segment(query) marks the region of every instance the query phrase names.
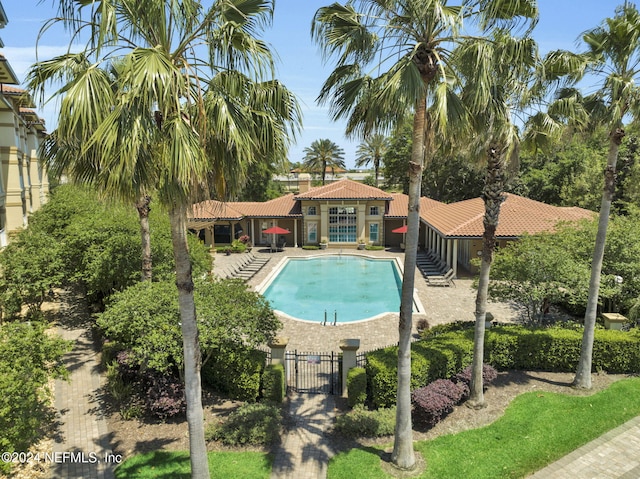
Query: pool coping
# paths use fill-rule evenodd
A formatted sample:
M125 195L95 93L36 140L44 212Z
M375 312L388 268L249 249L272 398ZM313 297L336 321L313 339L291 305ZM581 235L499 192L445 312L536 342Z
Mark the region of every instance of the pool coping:
M285 256L272 268L262 282L254 288L261 295L265 292L277 275L281 272L284 267L291 259L297 260L307 260L319 258L325 258L328 256L350 256L364 258L377 261L388 260L392 260L397 268L399 274L402 280L404 273L404 265L398 256L373 256L364 254L352 253L332 253L330 254L314 254L302 257L300 256ZM337 326L361 323L374 320L386 315L391 314L399 315L399 311L386 311L367 318L345 322L335 322L326 320L325 324L330 324ZM414 286L413 293L413 313L418 314L426 312L419 297L418 290ZM302 319L288 314L280 310L274 309L276 313L290 319L301 322L315 324L323 324L323 321Z

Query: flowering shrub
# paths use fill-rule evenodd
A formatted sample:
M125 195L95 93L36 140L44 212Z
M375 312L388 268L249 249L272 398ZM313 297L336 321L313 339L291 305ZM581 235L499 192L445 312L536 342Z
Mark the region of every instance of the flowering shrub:
M243 235L238 238L238 239L241 243L246 244L248 244L250 240L250 237L247 235Z
M186 411L186 404L183 385L178 379L168 375L154 375L150 380L151 383L147 390L146 402L147 410L152 414L162 419L175 416Z

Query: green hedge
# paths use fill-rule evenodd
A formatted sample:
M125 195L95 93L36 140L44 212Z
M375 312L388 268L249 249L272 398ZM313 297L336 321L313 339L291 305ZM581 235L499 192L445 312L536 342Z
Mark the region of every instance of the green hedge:
M266 352L255 350L249 351L239 350L237 351L226 351L222 353L214 353L201 369L201 377L203 382L216 390L232 398L247 401L256 401L260 393L260 382L266 359Z
M542 370L546 371L571 372L576 370L580 355L583 331L558 328L548 328L532 329L519 326L492 327L488 332L485 342L485 357L487 362L500 369ZM640 334L611 330L596 329L594 337L593 358L593 371L601 370L611 373L631 373L640 371Z
M473 348L473 331L446 333L428 341L421 341L412 344L411 357L411 390L424 386L435 379L446 378L450 377L471 363ZM370 386L372 405L377 408L387 408L392 406L396 403L397 383L397 361L398 347L391 347L367 353L367 380Z
M265 369L262 377L263 385L262 395L264 399L278 403L282 403L286 395L285 369L283 364L268 364Z
M367 394L367 382L366 369L359 367L354 367L349 370L347 374L347 385L348 403L351 408L355 407L357 405L365 405Z
M494 327L486 331L485 346L485 362L501 370L536 370L562 372L575 372L580 357L582 330L559 328L529 328L514 325ZM472 362L474 331L468 324L463 323L442 328L435 334L430 334L428 338L412 344L411 391L438 379L450 378ZM597 329L594 336L593 359L593 371L605 371L609 373L640 373L640 331L636 330L629 332ZM397 347L390 347L368 353L366 370L369 389L373 406L377 408L386 408L395 404L397 388Z

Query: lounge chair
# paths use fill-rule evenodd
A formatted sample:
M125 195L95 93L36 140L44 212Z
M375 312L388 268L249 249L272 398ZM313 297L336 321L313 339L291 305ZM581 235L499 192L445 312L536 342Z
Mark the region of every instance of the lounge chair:
M451 268L448 272L441 276L427 276L426 279L428 286L455 286L454 278L456 273Z

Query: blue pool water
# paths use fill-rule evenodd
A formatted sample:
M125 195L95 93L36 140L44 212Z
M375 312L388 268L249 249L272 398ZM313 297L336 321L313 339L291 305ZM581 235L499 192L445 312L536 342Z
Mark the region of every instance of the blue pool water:
M393 259L370 259L358 256L345 256L341 255L306 259L290 258L263 293L273 308L295 318L313 321L323 321L326 313L328 323L332 323L336 314L338 323L350 322L369 318L382 313L399 311L402 279Z

